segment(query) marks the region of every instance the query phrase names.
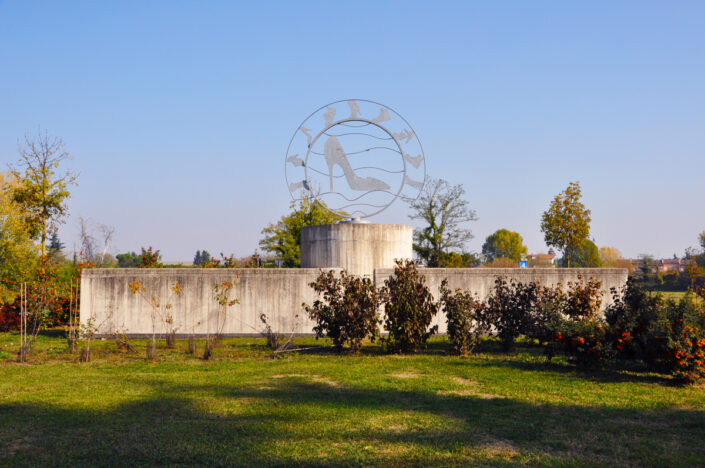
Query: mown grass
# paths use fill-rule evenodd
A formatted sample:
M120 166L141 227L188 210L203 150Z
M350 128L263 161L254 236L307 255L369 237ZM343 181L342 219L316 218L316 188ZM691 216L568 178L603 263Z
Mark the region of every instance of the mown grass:
M490 341L477 356L452 356L446 338L434 338L427 352L411 356L385 355L377 345L368 345L360 356L334 355L322 340L298 339L297 345L317 348L273 359L260 338L225 339L210 362L187 355L185 341L178 342L176 350L161 350L158 362L144 361L146 340L135 340L137 355L118 353L112 341L95 341L92 363L80 364L77 355L65 354L65 342L59 334L42 337L29 364L16 364L14 354L19 340L16 334L0 334L0 351L11 355L0 359L0 465L75 465L354 466L501 466L517 464L557 466L705 466L705 393L702 386L676 387L668 377L635 368L615 368L597 373L582 372L561 360L546 365L538 347L522 345L514 355L502 355Z

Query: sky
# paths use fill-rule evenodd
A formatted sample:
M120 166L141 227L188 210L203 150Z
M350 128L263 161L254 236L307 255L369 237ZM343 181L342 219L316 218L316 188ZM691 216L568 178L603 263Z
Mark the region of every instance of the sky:
M288 142L302 121L317 108L342 99L369 99L392 107L412 125L425 151L428 176L461 185L479 220L467 224L475 236L466 250L479 253L485 238L501 227L521 233L531 253L547 252L539 222L552 199L572 181L580 181L585 205L592 211L591 236L598 246L616 246L626 257L682 255L705 228L705 1L547 2L543 1L453 2L304 2L41 2L0 0L0 171L18 160L18 140L40 128L62 138L73 159L68 166L80 175L68 203L70 214L58 235L70 250L78 241L78 216L116 228L112 254L153 246L169 261L191 261L197 250L246 256L258 248L262 228L288 212L291 199L283 173ZM370 221L411 224L409 207L399 201Z

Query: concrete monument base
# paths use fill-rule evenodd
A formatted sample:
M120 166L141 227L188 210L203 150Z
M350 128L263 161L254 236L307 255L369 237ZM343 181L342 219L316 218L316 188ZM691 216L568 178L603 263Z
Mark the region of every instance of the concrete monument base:
M358 223L352 222L327 225L308 226L301 229L301 268L341 268L352 274L373 278L375 269L382 268L393 268L395 259L412 259L412 227L407 225Z

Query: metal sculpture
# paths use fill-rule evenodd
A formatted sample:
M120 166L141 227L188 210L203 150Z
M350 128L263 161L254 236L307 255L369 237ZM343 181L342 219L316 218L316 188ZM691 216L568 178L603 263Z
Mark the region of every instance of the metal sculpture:
M338 101L319 108L303 121L292 137L285 158L285 176L289 190L295 201L312 196L329 210L351 219L362 219L378 214L390 206L396 199L415 200L423 188L425 180L425 158L421 144L409 123L392 109L376 102L358 99ZM336 120L336 116L345 115L347 110L348 116Z

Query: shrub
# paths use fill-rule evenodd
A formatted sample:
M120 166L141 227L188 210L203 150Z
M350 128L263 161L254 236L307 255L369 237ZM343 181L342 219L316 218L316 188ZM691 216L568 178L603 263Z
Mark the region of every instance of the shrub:
M495 285L486 301L486 315L490 324L496 331L496 335L501 339L503 350L507 352L513 350L516 338L522 334L529 328L531 313L537 301L537 287L535 283L524 285L520 283L509 282L503 277L496 277Z
M5 303L0 306L0 332L19 330L20 328L19 298L12 304Z
M352 352L358 352L364 339L369 336L373 341L378 333L379 322L377 311L380 304L380 296L372 281L368 278L362 278L347 274L344 270L338 279L332 271L320 273L316 281L309 284L319 295L323 294L323 300L316 300L312 306L302 304L310 318L315 321L317 325L313 328L317 338L326 336L332 339L338 352L347 344Z
M549 360L556 348L566 354L573 362L582 367L595 369L603 366L606 361L612 358L614 354L611 342L607 339L606 328L602 323L595 319L579 320L562 320L555 331L553 345L547 348Z
M489 332L489 326L486 322L483 314L484 304L474 298L470 293L457 289L453 293L447 286L447 280L443 280L441 284L441 304L446 315L447 325L447 333L455 351L461 354L466 354L473 351L479 345L481 338Z
M685 326L692 330L703 329L705 317L705 310L695 302L692 293L688 293L679 301L664 301L660 295L652 296L641 288L636 282L630 279L620 293L613 290L613 305L608 308L605 315L611 329L611 337L617 356L624 359L640 359L660 370L674 371L673 353L677 343L682 342Z
M683 383L693 383L701 378L705 377L705 338L699 329L686 325L683 329L679 336L672 344L670 348L672 376Z
M393 276L386 280L382 293L385 297L385 313L384 328L390 333L384 341L387 350L393 352L413 352L425 347L428 339L439 327L435 326L429 328L432 319L438 310L438 304L434 301L429 289L425 284L425 277L419 273L414 263L408 260L397 260Z
M560 286L556 287L546 287L536 284L536 298L533 306L528 311L529 316L527 322L527 326L524 332L527 337L537 340L541 346L548 343L553 339L554 332L562 319L562 314L565 307L566 297Z
M583 278L579 273L577 282L568 282L568 291L563 312L567 316L575 320L580 320L591 319L595 317L600 307L602 300L601 282L591 277L586 283Z
M666 315L663 302L660 296L651 297L637 285L633 278L629 278L627 283L619 292L612 288L613 304L606 309L605 318L611 329L611 337L618 357L627 359L640 358L649 361L654 361L665 354L670 332L670 321Z

